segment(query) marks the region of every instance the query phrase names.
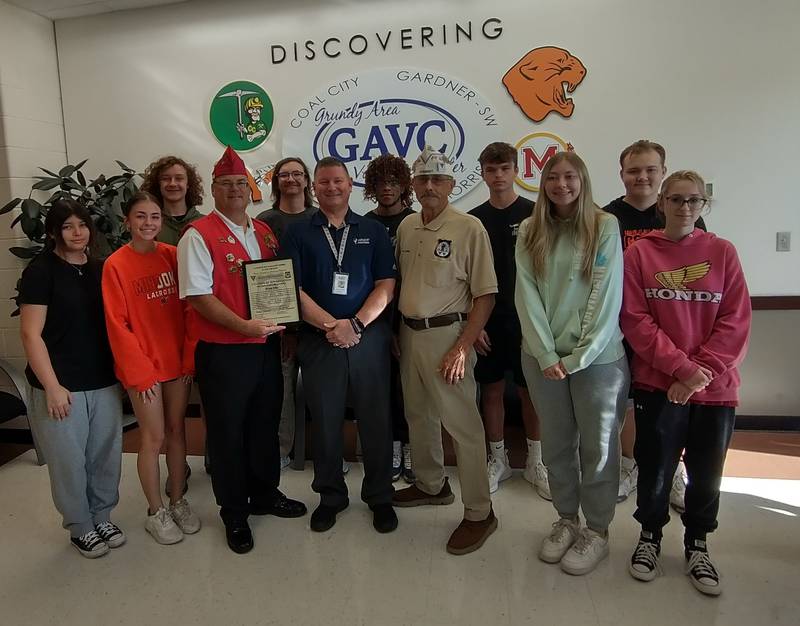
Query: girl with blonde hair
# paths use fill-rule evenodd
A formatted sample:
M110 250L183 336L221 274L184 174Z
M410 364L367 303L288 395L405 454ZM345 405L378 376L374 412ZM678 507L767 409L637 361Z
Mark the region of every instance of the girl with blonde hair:
M589 573L608 553L608 526L613 518L619 481L619 424L624 411L630 378L618 322L622 299L622 255L619 229L616 218L600 210L592 200L591 184L585 164L575 153L563 152L552 157L543 168L541 189L531 217L522 222L516 248L517 271L515 301L522 328L523 342L522 366L541 425L543 461L547 467L553 503L559 517L540 547L539 558L548 563L560 563L563 571L575 575ZM578 511L582 508L587 526L581 527Z

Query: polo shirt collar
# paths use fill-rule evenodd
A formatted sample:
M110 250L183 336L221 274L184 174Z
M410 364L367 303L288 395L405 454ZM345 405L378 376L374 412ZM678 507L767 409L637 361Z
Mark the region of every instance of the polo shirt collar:
M247 220L247 224L243 227L238 225L228 218L221 212L217 208L213 209L214 213L218 215L229 228L229 229L242 231L246 234L248 231L253 229L253 225L250 216L246 214Z
M451 204L449 202L439 215L430 222L425 224L422 219L422 212L419 213L419 225L415 228L422 229L437 231L444 225L450 216L450 212L454 210Z
M315 226L329 226L330 224L327 217L322 210L318 210L311 216L311 223ZM364 218L354 212L349 207L345 215L343 224L354 224L359 222Z

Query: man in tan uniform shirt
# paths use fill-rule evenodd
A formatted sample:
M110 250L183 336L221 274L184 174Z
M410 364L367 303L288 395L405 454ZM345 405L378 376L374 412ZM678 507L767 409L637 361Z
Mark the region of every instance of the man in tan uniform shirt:
M465 554L478 549L498 525L492 510L487 474L484 427L476 405L476 385L473 373L476 357L473 344L490 315L498 288L488 236L480 221L455 209L448 200L454 186L452 167L445 156L427 147L413 165L413 188L423 210L406 218L398 228L396 250L401 282L399 308L404 320L400 327L400 366L416 479L415 485L394 493L394 506L416 506L426 504L451 504L455 499L445 476L441 432L442 424L454 439L465 518L452 534L446 550L453 554Z

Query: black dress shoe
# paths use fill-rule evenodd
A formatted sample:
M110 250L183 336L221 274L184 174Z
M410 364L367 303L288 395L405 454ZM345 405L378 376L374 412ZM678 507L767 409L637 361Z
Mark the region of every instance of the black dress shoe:
M388 533L394 531L398 525L398 519L394 510L391 504L386 503L384 504L378 504L370 507L373 512L373 525L376 531L380 533Z
M301 517L306 514L307 510L305 504L299 501L290 499L278 491L278 496L269 504L260 503L257 501L250 503L250 513L254 515L273 515L283 518L294 518Z
M317 532L325 532L334 526L336 521L336 515L347 508L348 502L338 506L331 506L320 504L312 514L310 522L311 530Z
M254 544L251 529L245 521L244 523L234 524L226 527L226 536L228 545L231 550L239 554L243 554L248 552L253 549Z

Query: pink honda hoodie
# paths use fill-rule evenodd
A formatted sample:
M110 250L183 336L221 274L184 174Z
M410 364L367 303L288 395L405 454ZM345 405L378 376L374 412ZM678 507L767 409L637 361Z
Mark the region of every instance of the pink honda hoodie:
M634 352L632 371L633 386L641 389L666 391L675 380L686 380L702 365L713 372L713 380L705 389L691 396L690 403L737 406L740 381L737 366L745 356L751 324L751 306L747 286L735 248L730 242L696 228L691 234L676 242L666 237L662 231L652 231L630 246L624 254L624 296L620 322L623 333Z

